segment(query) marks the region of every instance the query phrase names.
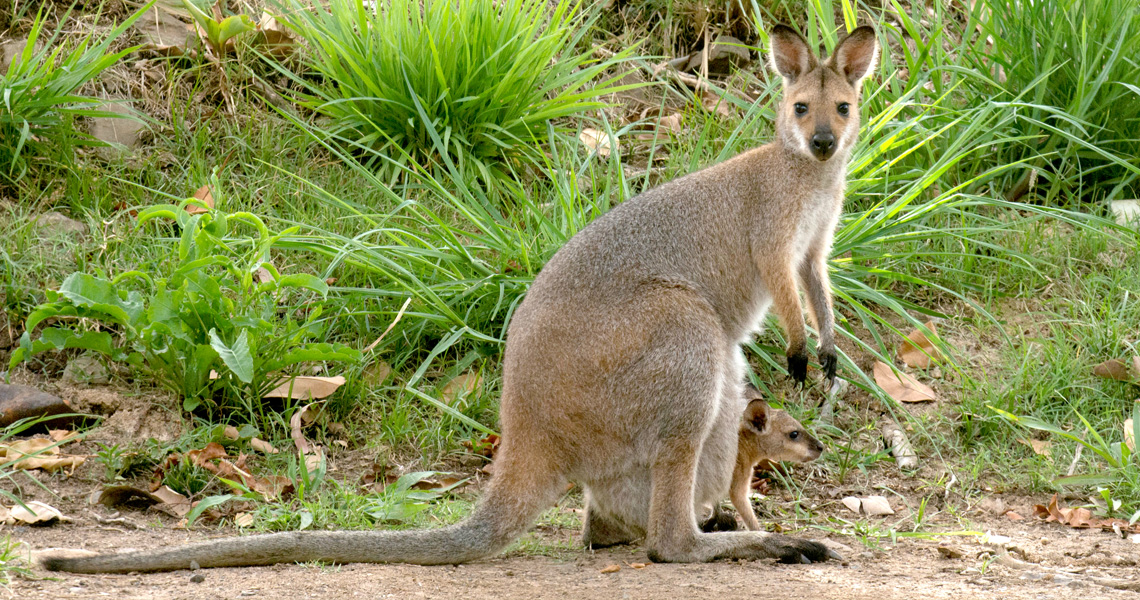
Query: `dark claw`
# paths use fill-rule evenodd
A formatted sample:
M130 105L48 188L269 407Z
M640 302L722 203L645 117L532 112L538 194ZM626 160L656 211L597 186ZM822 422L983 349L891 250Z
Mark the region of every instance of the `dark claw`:
M833 560L839 561L843 561L844 557L840 554L832 549L827 549L827 558Z
M812 561L808 558L806 556L800 555L802 565L803 564L812 564Z
M787 357L788 361L788 368L789 376L794 380L797 385L802 387L806 381L807 375L808 358L806 352L802 350L796 353L789 353Z
M820 361L821 367L824 373L824 379L826 383L826 388L830 389L834 383L837 369L837 357L835 353L831 352L825 352L820 355Z

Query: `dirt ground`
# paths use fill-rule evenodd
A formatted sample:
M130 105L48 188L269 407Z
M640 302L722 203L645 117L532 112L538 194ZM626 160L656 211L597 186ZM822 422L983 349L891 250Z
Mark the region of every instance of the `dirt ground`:
M17 578L3 594L19 599L90 598L153 599L212 598L462 598L471 600L508 598L821 598L868 599L956 598L1059 599L1076 595L1085 598L1135 598L1140 586L1136 564L1140 544L1108 532L1072 529L1056 524L991 517L974 523L1012 539L1004 544L985 544L976 536L943 536L939 540L907 539L870 551L854 537L831 536L848 559L843 564L777 565L770 561L726 562L694 565L650 564L637 569L631 565L649 562L642 547L634 546L591 552L585 550L554 552L555 556L533 556L517 550L497 558L460 566L430 567L399 565L287 565L123 575L79 575L50 573L36 568L31 578ZM79 497L71 496L60 504L75 522L38 528L16 527L8 532L36 550L54 547L79 548L104 552L178 545L228 534L214 531L174 529L154 513L124 512L124 522L100 523L94 515L109 516L103 508L84 508ZM578 534L567 527L531 533L531 540L564 548ZM616 573L601 572L612 564L621 567ZM205 575L201 583L190 581L195 574ZM1011 505L1020 512L1029 506Z

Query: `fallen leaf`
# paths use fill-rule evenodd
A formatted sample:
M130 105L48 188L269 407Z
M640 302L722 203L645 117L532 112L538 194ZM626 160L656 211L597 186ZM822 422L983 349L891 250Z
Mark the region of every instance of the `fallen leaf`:
M1011 510L1006 512L1005 516L1011 520L1017 521L1025 519L1020 514L1016 512Z
M266 12L262 16L257 26L257 32L253 39L253 44L260 47L269 55L280 60L290 56L296 51L296 42L292 31L285 27L272 15Z
M142 504L151 505L164 502L163 498L141 489L126 485L117 485L104 487L95 499L95 502L109 508L115 508L125 504L141 501Z
M392 371L391 366L383 360L378 360L365 368L361 376L361 378L364 384L371 387L379 385L386 381Z
M921 330L916 328L908 335L906 339L898 348L899 357L908 367L926 369L931 365L932 360L937 360L941 358L941 354L939 350L927 336ZM924 325L933 335L937 335L933 321L929 321Z
M298 377L282 380L277 387L265 394L265 398L288 398L304 400L320 399L327 397L336 391L339 387L343 386L346 380L343 376L328 377L306 376L298 376Z
M602 158L608 158L611 153L612 139L604 132L590 128L584 128L578 138L590 151L595 152Z
M720 96L708 90L701 92L701 104L704 109L709 112L714 112L719 115L725 117L731 117L733 113L731 107L731 103Z
M648 564L644 563L631 563L629 566L634 569L642 569L648 566Z
M1093 374L1099 377L1121 381L1129 381L1133 379L1132 375L1128 366L1123 359L1111 359L1101 363L1094 367Z
M500 436L496 434L490 434L485 437L475 442L464 440L461 444L474 454L483 456L487 458L493 459L498 449L501 442Z
M1135 452L1135 432L1133 418L1127 418L1123 424L1123 429L1124 441L1129 450Z
M451 379L444 387L441 392L442 399L449 405L454 405L458 400L462 399L471 394L478 388L481 381L481 377L478 373L468 372L459 375Z
M658 122L658 127L674 133L680 134L684 131L682 123L682 117L680 113L675 113L661 118Z
M1051 456L1050 450L1051 442L1042 440L1032 439L1018 439L1019 442L1031 448L1036 454L1048 457Z
M895 514L886 498L882 496L870 496L861 498L862 508L865 514L869 516L877 516L890 515Z
M1037 518L1046 522L1057 522L1075 528L1099 528L1106 531L1140 533L1140 523L1130 523L1122 519L1102 519L1095 517L1087 508L1066 508L1058 505L1058 495L1054 494L1047 506L1039 505L1034 505L1034 513Z
M53 442L57 442L61 446L76 440L80 437L79 433L75 431L54 429L49 431L49 436Z
M69 522L73 520L63 515L58 509L39 501L27 501L23 506L17 505L9 509L7 518L18 524L45 526L57 522Z
M309 454L314 451L315 446L304 437L303 428L314 423L318 415L319 403L311 403L294 413L290 420L291 436L298 450L302 455Z
M254 521L254 515L248 512L241 512L234 516L234 524L239 527L245 528L253 525Z
M937 399L935 392L929 387L908 374L894 371L889 365L880 361L876 361L873 372L876 383L890 396L897 401L909 403L932 401Z
M622 569L619 565L615 564L611 564L601 569L600 573L605 574L609 574L618 572Z
M227 457L228 455L224 447L215 442L211 442L201 449L191 450L186 453L187 458L194 466L204 467L209 461L221 458Z
M280 451L267 442L255 437L250 440L250 444L253 449L260 451L266 454L276 454Z
M859 498L852 496L848 496L841 499L841 501L848 509L856 514L860 514L861 510L860 511L862 502Z
M225 426L223 430L223 435L228 439L237 441L240 437L239 429L233 426Z
M215 207L215 205L211 190L208 184L198 189L195 193L193 197L205 204L205 207L195 204L188 204L185 208L186 212L190 214L203 214L208 212Z

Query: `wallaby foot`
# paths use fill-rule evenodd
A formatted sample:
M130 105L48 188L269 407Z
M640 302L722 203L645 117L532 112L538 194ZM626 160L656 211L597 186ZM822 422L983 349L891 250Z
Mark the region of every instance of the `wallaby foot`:
M701 530L706 533L719 532L730 532L739 530L739 524L734 516L718 504L714 504L712 515L701 525Z

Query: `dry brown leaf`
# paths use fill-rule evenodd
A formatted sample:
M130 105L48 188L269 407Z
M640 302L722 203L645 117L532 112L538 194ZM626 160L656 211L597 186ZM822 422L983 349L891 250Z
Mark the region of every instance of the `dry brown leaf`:
M931 365L932 360L937 360L941 358L941 354L939 350L933 343L921 330L916 328L908 335L906 340L899 346L898 351L899 357L908 367L926 369ZM933 321L929 321L924 325L933 335L937 335Z
M1058 506L1058 495L1054 494L1047 506L1039 505L1034 505L1034 512L1036 517L1047 522L1057 522L1075 528L1099 528L1103 530L1136 533L1140 533L1140 523L1133 523L1120 519L1101 519L1094 516L1087 508L1067 508Z
M192 197L203 202L209 208L205 208L196 204L188 204L185 209L188 214L201 214L206 213L215 206L210 186L207 184L198 189Z
M634 569L642 569L648 566L648 564L644 563L631 563L629 566Z
M683 123L682 115L678 113L673 113L673 114L663 117L659 120L658 127L674 133L679 134L684 131L682 123Z
M361 378L366 386L378 386L387 380L392 371L391 365L382 360L378 360L365 368Z
M24 456L35 454L40 457L59 454L59 450L58 446L52 447L55 442L48 438L41 438L37 437L19 441L8 444L0 444L0 458L4 458L8 460L14 460Z
M311 403L294 413L290 420L291 437L293 440L298 451L303 455L312 453L316 447L304 437L303 431L304 427L312 424L317 418L319 411L319 403Z
M449 405L454 405L458 400L462 399L471 394L478 388L481 382L481 377L478 373L468 372L459 375L451 379L444 387L441 392L442 399Z
M897 401L911 403L937 400L935 392L929 387L908 374L894 371L889 365L880 361L876 361L873 372L876 383L890 396Z
M58 429L53 429L48 432L50 437L53 442L57 442L61 446L76 440L80 437L79 433L74 431Z
M895 513L891 508L887 499L882 496L869 496L860 498L863 511L869 516L876 516L891 515Z
M280 451L267 442L255 437L250 440L250 444L253 449L260 451L266 454L276 454Z
M602 158L608 158L611 153L611 146L613 142L610 137L605 132L590 128L584 128L578 138L590 151L595 152Z
M1025 519L1020 514L1016 512L1011 510L1006 512L1005 516L1011 520L1017 521Z
M1050 448L1051 446L1051 442L1042 440L1032 439L1018 439L1017 441L1031 448L1036 454L1048 457L1051 456Z
M254 521L254 515L248 512L241 512L234 516L234 524L239 527L245 528L253 525Z
M265 398L288 398L304 400L319 399L327 397L343 386L346 380L343 376L328 377L306 376L299 376L294 378L283 380L277 387L265 394Z
M165 485L153 492L153 496L162 500L163 504L159 505L164 508L177 517L184 517L192 508L190 500L186 497Z
M605 574L610 574L618 572L622 569L618 564L611 564L601 569L600 573Z
M859 498L852 496L848 496L841 499L841 501L844 505L848 509L856 514L860 514L861 504L862 504Z
M147 505L160 503L165 500L153 494L142 489L127 485L116 485L103 488L94 498L94 502L109 508L114 508L129 503L134 503L140 500Z
M236 441L240 438L240 434L238 429L233 426L224 426L223 434L227 439Z
M8 510L7 518L18 524L35 525L48 525L58 522L71 522L70 518L62 514L58 509L39 501L27 501L23 506L19 505L14 506Z
M215 442L210 442L204 448L195 450L188 451L186 454L187 459L195 466L204 467L212 460L227 457L229 457L224 447Z
M1140 381L1140 357L1134 357L1134 359L1127 361L1123 359L1111 359L1103 362L1094 367L1093 374L1099 377L1120 381Z
M473 453L488 458L493 459L501 443L500 435L494 434L490 434L485 437L475 442L465 440L461 442L463 446Z
M1124 441L1129 450L1135 452L1135 436L1134 423L1132 418L1128 418L1123 422Z
M62 455L45 457L40 456L27 458L19 461L12 467L16 469L27 470L40 469L52 473L61 469L68 469L71 473L78 467L85 463L86 457L82 456L72 456Z
M701 94L701 104L704 109L709 112L714 112L719 115L725 117L732 117L732 112L731 103L727 100L716 94L708 90L704 90Z
M292 31L283 25L269 13L264 12L257 26L257 33L253 39L253 44L261 47L269 55L280 60L289 57L295 52L297 44Z

